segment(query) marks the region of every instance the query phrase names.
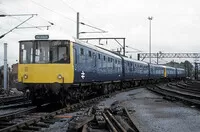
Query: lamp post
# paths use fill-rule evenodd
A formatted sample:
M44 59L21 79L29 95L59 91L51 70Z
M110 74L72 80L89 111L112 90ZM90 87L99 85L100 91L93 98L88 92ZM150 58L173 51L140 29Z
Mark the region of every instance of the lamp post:
M149 56L150 54L149 59L150 57L149 63L151 63L151 20L153 19L152 15L151 17L148 17L149 23Z

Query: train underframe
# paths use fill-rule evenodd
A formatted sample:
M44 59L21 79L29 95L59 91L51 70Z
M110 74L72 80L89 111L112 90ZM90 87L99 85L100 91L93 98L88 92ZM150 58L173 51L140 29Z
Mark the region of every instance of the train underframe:
M31 100L32 100L32 103L38 105L43 104L49 102L57 102L61 103L61 105L65 106L70 104L73 103L81 101L94 97L105 94L108 94L117 90L119 90L147 84L148 83L156 83L162 81L172 81L168 79L161 79L157 80L153 79L149 79L147 80L125 80L121 81L103 82L88 83L72 84L62 84L58 83L50 84L25 84L23 89L20 89L20 91L23 91L26 96Z

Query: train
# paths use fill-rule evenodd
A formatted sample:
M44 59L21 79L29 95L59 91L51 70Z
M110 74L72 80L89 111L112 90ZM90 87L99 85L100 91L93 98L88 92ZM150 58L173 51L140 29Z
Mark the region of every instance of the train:
M47 33L45 34L36 34L29 39L19 41L19 54L18 77L18 82L16 86L18 90L24 92L33 101L31 102L38 104L47 101L58 101L64 105L67 105L72 102L83 100L88 97L111 92L116 90L135 86L144 83L162 80L183 79L185 78L185 69L177 68L161 65L151 64L146 62L135 60L108 50L98 46L87 43L71 37L62 36L54 33Z

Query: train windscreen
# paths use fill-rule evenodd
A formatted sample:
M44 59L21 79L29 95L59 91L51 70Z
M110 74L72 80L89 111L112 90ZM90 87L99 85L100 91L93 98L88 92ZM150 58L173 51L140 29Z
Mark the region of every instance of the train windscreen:
M36 40L38 41L24 41L20 42L20 62L21 64L42 63L70 63L70 50L69 45L70 47L69 41L63 40L46 41L40 40Z

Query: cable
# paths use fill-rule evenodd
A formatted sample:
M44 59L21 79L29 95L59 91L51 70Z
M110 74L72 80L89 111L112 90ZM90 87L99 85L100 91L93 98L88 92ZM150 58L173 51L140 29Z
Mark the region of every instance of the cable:
M141 50L137 49L127 45L126 47L137 51L142 52Z
M76 21L58 12L48 8L49 7L46 7L32 0L31 1L31 2L43 8L45 8L45 9L50 11L56 14L58 14L64 17L64 18L76 23Z
M13 28L7 32L0 36L0 40L2 38L6 35L11 32L18 27L26 22L32 18L33 18L33 14L32 16L28 18L24 21Z
M76 13L78 12L68 4L63 0L60 0L71 9Z
M102 32L106 32L106 31L96 27L86 24L82 22L80 22L80 24L85 25L92 28L99 30Z
M95 24L93 24L87 20L88 22L87 23L91 24L89 25L93 25ZM86 19L85 17L81 15L81 18ZM99 33L104 37L106 37L102 34L104 33ZM92 28L93 31L97 31L96 30ZM95 26L95 27L96 27L97 26Z
M40 16L37 17L39 17L45 21L51 24L52 25L54 25L54 23L49 21L49 20L46 19Z
M50 11L54 13L62 15L63 17L76 23L77 22L72 19L68 17L67 17L64 15L51 9L49 9L49 8L42 5L32 0L30 1L37 5ZM61 0L62 2L75 12L77 13L78 12L63 0ZM101 29L97 28L95 28L99 30ZM103 36L104 36L102 33L100 34ZM89 26L86 24L85 24L85 25ZM92 25L93 25L93 24L92 23ZM94 28L94 27L93 26L93 28Z
M24 22L22 20L18 18L13 16L8 16L11 17L21 22ZM4 14L8 15L10 15L2 11L0 11L0 12ZM30 24L27 22L26 24L30 25L31 26L35 26L31 24ZM42 30L41 28L37 28L37 29Z
M23 34L13 31L11 32L14 33L18 35L22 35ZM0 27L0 29L6 31L7 31L11 29L7 29ZM21 22L23 22L21 20L16 18L12 16L11 17L16 19ZM8 14L2 11L0 11L1 13L6 14ZM28 23L27 22L27 24L28 24ZM29 25L30 25L30 24L29 23Z
M54 25L54 23L53 23L48 20L47 20L42 17L38 15L37 16L41 18L47 22L52 25ZM22 22L22 20L16 17L12 16L9 17L12 17L16 19L21 22ZM1 13L6 14L8 14L2 11L0 11ZM30 24L27 22L28 25L33 26L35 25ZM44 29L38 28L36 29L42 30ZM17 9L20 9L25 7L20 6L22 7ZM2 5L7 6L5 4ZM12 7L15 8L17 7Z

